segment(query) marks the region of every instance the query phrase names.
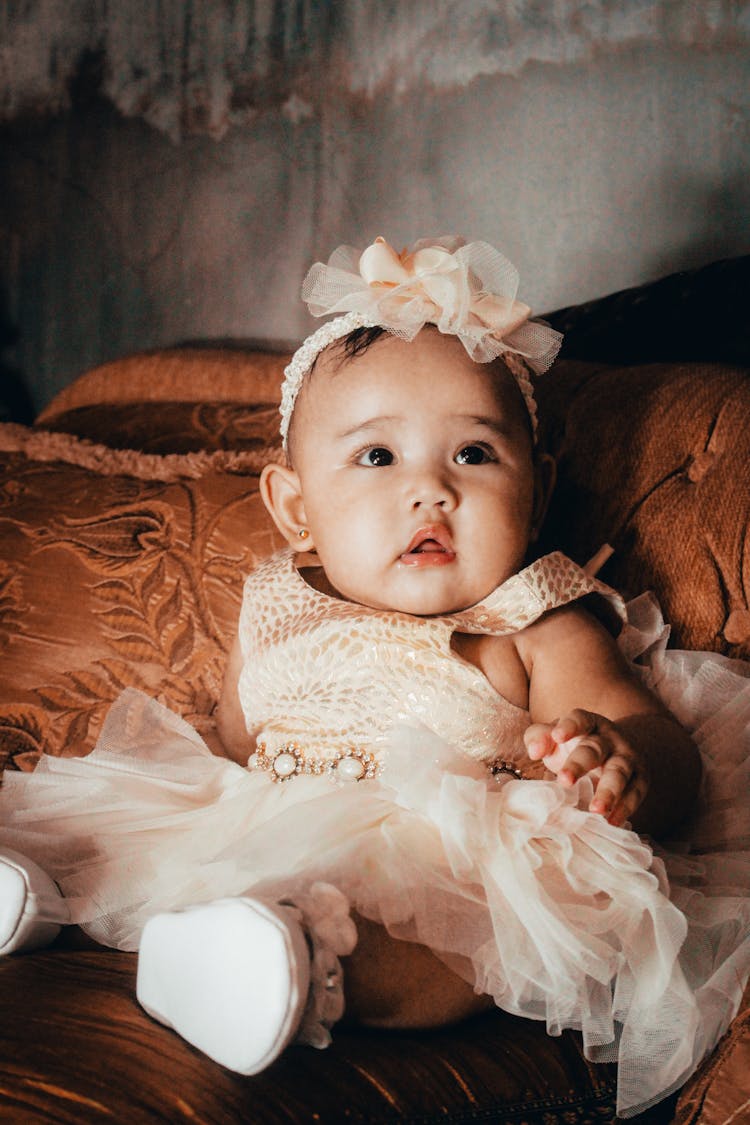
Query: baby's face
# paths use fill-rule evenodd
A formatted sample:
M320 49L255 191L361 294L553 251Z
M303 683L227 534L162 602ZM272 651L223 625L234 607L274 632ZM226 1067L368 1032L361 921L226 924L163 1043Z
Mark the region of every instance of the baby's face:
M458 339L427 329L410 344L389 335L376 341L362 356L342 361L340 350L323 352L295 407L293 454L306 524L329 582L342 597L370 606L422 615L451 613L478 602L522 565L531 534L535 492L532 446L525 408L510 374L501 366L473 363Z

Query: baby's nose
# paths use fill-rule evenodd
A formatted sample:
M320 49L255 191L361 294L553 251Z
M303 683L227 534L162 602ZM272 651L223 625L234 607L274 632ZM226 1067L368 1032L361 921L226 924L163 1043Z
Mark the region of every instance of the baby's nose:
M456 497L455 492L448 481L435 474L426 474L419 481L415 481L411 491L412 499L412 509L417 510L425 510L432 509L451 510L456 505Z
M431 501L421 500L415 500L413 505L414 509L431 509L435 508L444 509L448 506L445 498L441 499L436 499Z

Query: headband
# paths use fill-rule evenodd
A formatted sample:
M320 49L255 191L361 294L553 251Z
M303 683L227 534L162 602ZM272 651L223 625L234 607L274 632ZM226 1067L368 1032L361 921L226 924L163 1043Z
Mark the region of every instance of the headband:
M313 316L338 314L305 339L285 369L281 401L281 435L286 450L292 412L304 379L323 348L359 328L377 326L409 342L428 322L444 333L457 336L472 359L483 364L502 356L520 388L536 434L536 406L529 369L540 375L551 366L561 345L562 335L542 322L530 320L531 308L516 300L519 273L509 260L484 241L465 244L461 239L450 236L421 240L399 254L381 237L362 252L346 245L336 249L327 263L315 262L303 282L302 296Z

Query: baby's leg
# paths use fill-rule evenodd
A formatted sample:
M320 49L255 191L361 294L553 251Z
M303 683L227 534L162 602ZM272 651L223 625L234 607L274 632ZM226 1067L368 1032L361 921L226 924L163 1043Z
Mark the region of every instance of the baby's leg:
M61 925L69 919L64 900L51 878L35 863L16 852L2 848L0 852L0 955L29 950L49 944L58 935Z
M284 896L263 899L246 896L223 899L153 916L144 926L139 949L137 996L145 1010L216 1061L240 1073L252 1075L267 1067L292 1040L321 1048L331 1043L330 1028L341 1018L345 1006L340 958L351 952L357 939L346 898L333 886L315 882L306 890L297 889L292 900Z
M355 915L358 941L353 953L343 959L346 1008L345 1020L380 1029L420 1029L440 1027L486 1011L495 1006L491 997L476 994L470 985L454 973L426 947L390 937L384 927Z
M292 1040L320 1047L331 1041L328 1029L345 1014L351 1021L384 1029L429 1028L461 1020L494 1006L488 997L479 997L425 947L392 939L383 928L362 918L356 918L357 944L344 896L326 884L317 883L306 894L294 896L294 903L244 897L220 900L154 916L144 927L139 954L137 996L146 1011L223 1065L244 1074L255 1074L271 1063Z

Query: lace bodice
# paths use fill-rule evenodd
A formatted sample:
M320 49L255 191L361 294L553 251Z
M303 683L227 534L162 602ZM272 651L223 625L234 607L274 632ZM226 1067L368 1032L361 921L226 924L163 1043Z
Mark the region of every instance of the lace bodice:
M244 664L239 679L239 697L249 732L273 753L293 742L308 756L327 759L357 749L377 752L377 746L396 725L424 726L474 759L515 758L521 751L521 736L529 721L527 712L501 697L480 672L450 649L454 631L504 635L518 631L547 611L596 590L619 604L619 597L559 553L548 555L509 579L478 605L448 617L422 617L373 609L323 594L308 584L297 569L293 552L286 549L263 563L246 579L239 631Z

